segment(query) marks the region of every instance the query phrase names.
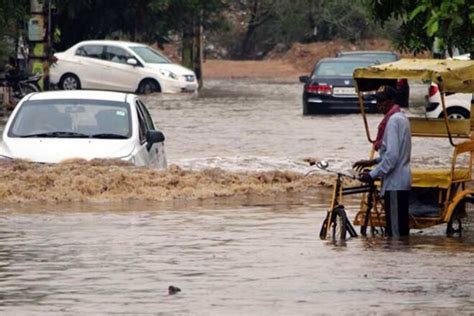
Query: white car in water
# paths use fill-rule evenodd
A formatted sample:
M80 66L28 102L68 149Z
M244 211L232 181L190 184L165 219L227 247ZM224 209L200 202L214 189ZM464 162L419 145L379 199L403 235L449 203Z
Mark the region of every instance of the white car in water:
M155 92L173 93L184 92L195 92L198 88L195 72L177 64L172 63L167 57L147 45L129 42L107 40L81 41L64 52L54 54L53 63L50 69L50 82L65 90L88 89L97 89L130 92L144 94Z
M22 99L11 115L5 127L3 134L3 140L0 146L0 158L7 159L23 159L43 163L58 163L67 159L80 158L88 160L96 158L107 159L119 159L127 161L139 166L149 166L157 168L166 168L166 159L164 149L164 134L156 129L152 119L145 105L136 95L116 92L92 91L51 91L31 94Z
M465 119L470 117L471 105L473 99L474 101L474 95L469 93L454 93L454 94L445 94L445 102L447 114L450 119ZM444 116L441 101L441 95L438 87L435 83L431 83L426 96L426 116L429 118L441 118ZM454 60L469 60L470 58L469 54L462 55L453 57Z

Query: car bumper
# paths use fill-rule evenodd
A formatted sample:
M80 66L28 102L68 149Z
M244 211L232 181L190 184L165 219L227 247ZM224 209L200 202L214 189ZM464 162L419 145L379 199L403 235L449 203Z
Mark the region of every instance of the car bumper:
M196 80L187 82L189 81L165 80L163 80L159 83L161 84L162 92L165 93L174 93L189 92L191 93L196 92L199 86L197 81Z
M303 105L306 109L305 113L309 114L326 113L360 113L360 108L358 100L340 98L324 99L316 97L308 97L303 101ZM376 112L376 100L368 100L364 102L365 107L365 111L370 112Z
M60 78L59 73L55 70L50 69L49 80L50 80L50 84L58 85L59 83Z
M426 107L426 117L431 118L438 118L441 113L442 113L442 108L438 102L427 102Z

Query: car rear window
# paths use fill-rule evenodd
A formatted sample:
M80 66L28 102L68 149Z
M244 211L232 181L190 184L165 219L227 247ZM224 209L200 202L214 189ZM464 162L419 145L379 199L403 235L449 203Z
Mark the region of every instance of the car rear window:
M136 53L145 63L153 63L158 64L171 63L171 61L169 60L164 56L158 52L151 48L146 46L137 46L133 47L129 47L132 51Z
M341 76L342 77L352 77L353 72L357 68L361 68L369 66L374 64L374 62L367 60L367 61L364 60L360 61L349 61L351 62L346 61L342 62L343 61L332 61L322 62L318 64L313 74L313 77L322 76L337 77Z
M132 132L129 103L123 102L74 99L72 100L46 100L26 101L16 114L8 133L8 137L39 137L46 135L45 137L81 137L118 139L131 137Z
M398 59L396 55L392 54L357 54L352 55L348 54L349 55L343 55L339 57L344 58L351 58L349 57L356 58L362 58L372 60L375 62L380 64L392 62L396 61Z

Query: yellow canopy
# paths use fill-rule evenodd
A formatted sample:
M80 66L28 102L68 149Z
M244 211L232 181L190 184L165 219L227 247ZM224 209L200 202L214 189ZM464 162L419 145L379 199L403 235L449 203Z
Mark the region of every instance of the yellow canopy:
M353 76L358 83L359 91L368 91L376 88L373 82L369 84L370 79L387 80L402 79L400 78L415 80L430 80L438 85L442 92L453 92L474 93L474 60L451 60L429 59L402 59L396 62L356 69ZM381 81L380 85L385 83Z
M455 178L451 179L451 169L412 169L412 186L422 188L433 188L433 187L446 189L450 186L452 182L466 182L471 180L471 176L470 169L456 169L454 173L454 177Z

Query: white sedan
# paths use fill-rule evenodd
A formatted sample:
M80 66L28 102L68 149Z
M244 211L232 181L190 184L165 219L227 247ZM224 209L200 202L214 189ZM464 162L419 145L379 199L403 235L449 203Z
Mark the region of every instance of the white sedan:
M453 119L465 119L470 117L471 105L474 99L474 94L466 93L445 94L445 102L448 118ZM442 118L444 114L441 103L441 97L439 89L437 85L433 83L431 83L426 96L426 116L430 118ZM469 60L469 53L452 58L455 60Z
M80 158L89 160L94 158L111 159L121 159L132 163L138 166L149 166L157 168L166 168L166 159L164 149L164 134L156 129L152 119L146 107L136 95L115 92L93 91L55 91L35 93L31 94L22 99L13 112L6 125L3 134L3 140L0 146L0 158L7 159L24 159L36 162L47 163L57 163L67 159Z
M198 88L195 72L172 62L161 53L144 44L128 42L107 40L81 41L64 52L54 54L53 63L50 69L50 82L64 90L87 89L97 89L130 92L144 94L155 92L173 93L184 92L195 92Z

